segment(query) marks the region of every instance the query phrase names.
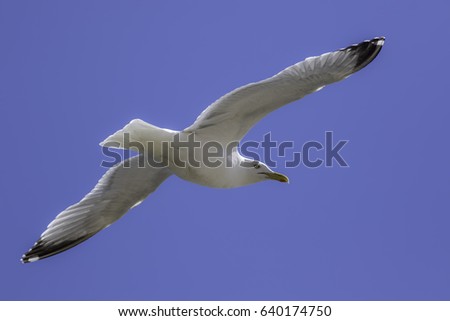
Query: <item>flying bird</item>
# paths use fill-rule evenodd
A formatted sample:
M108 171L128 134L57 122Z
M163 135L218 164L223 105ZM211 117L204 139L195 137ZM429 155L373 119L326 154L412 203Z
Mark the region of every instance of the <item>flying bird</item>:
M379 53L384 43L384 37L378 37L339 50L308 58L285 69L272 77L238 88L225 95L206 108L198 117L193 124L181 131L160 128L138 119L133 120L124 127L100 143L101 146L128 149L137 149L139 154L123 161L110 168L98 182L94 189L79 202L62 211L50 224L30 250L23 255L21 261L25 263L32 262L49 257L69 249L86 240L113 223L142 201L170 176L174 175L191 182L215 188L232 188L269 180L288 182L286 175L275 172L262 162L247 158L240 154L237 147L238 143L249 130L261 119L269 113L287 104L319 90L327 85L344 79L368 65ZM205 147L209 144L217 149L212 162L205 159ZM192 142L197 144L192 156L180 143Z

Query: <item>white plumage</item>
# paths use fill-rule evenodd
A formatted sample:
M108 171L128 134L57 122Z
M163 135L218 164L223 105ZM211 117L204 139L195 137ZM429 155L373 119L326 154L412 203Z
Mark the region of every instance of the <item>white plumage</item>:
M163 129L140 120L134 120L101 143L102 146L121 148L132 148L130 142L142 144L145 148L139 155L124 161L111 168L99 181L93 190L79 202L69 207L58 215L48 226L34 246L22 258L23 263L32 262L64 251L82 242L114 222L122 216L131 208L139 204L166 179L173 174L192 182L212 187L231 188L271 179L287 183L287 176L273 172L266 164L246 158L239 154L237 148L233 148L231 154L225 154L217 159L222 161L222 165L215 167L208 166L204 163L201 149L196 150L194 158L201 161L197 167L190 164L183 168L176 164L174 153L180 151L166 150L162 147L165 143L170 144L176 139L187 142L189 135L194 135L196 140L202 145L212 141L217 143L225 149L230 144L238 143L247 132L264 116L280 107L316 91L331 83L344 79L369 64L378 54L384 43L384 38L375 38L368 41L316 57L312 57L287 68L274 76L261 81L243 86L221 97L202 112L193 124L182 131ZM166 162L167 166L150 166L147 157ZM181 156L187 160L189 156L181 152Z

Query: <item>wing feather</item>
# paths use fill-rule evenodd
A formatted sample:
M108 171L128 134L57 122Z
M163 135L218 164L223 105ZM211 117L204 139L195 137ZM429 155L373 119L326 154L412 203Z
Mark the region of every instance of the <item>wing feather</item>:
M225 144L241 140L244 135L264 116L282 106L299 99L322 88L327 85L344 79L369 64L378 54L384 43L384 38L376 38L336 51L324 54L320 56L308 58L301 62L287 68L274 76L264 80L241 87L223 96L204 110L193 124L183 131L187 132L193 132Z
M166 168L154 168L149 166L142 156L135 156L120 163L111 168L99 181L92 191L79 202L69 207L58 215L48 226L34 246L22 257L22 262L27 263L51 256L71 248L84 241L122 217L128 210L143 200L159 186L172 173Z

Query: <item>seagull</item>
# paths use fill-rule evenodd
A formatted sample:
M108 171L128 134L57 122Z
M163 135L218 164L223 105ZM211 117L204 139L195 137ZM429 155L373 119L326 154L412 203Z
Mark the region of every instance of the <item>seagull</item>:
M308 58L289 67L269 78L237 88L219 99L206 108L198 117L193 124L181 131L169 130L152 125L139 119L132 120L122 129L105 139L100 146L136 150L138 154L115 165L106 172L93 189L79 202L69 207L57 215L30 250L20 258L23 263L34 262L65 251L83 242L119 219L132 208L139 204L172 174L190 182L214 188L232 188L269 180L288 182L286 175L275 172L262 162L244 157L239 152L237 147L239 142L256 123L269 113L308 94L318 91L327 85L344 79L368 65L379 53L384 43L384 37L377 37L339 50ZM205 155L205 147L214 147L213 160L206 160ZM182 147L189 144L194 145L195 149Z

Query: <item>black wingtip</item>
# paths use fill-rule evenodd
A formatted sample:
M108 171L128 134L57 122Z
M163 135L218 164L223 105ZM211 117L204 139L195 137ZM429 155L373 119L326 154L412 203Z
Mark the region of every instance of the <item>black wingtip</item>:
M25 264L27 263L31 263L39 260L41 258L38 256L27 256L24 254L21 259L20 258L21 263Z
M65 251L79 244L93 236L95 233L89 234L74 240L64 241L52 244L47 242L42 241L42 239L38 240L31 249L22 256L21 261L23 263L31 263L57 254Z
M385 41L385 37L375 37L373 39L361 42L361 43L347 47L340 50L345 51L349 51L353 52L358 56L356 64L354 68L354 72L358 71L366 66L372 61L374 60L381 50L383 46Z
M33 247L29 249L26 253L22 255L21 260L22 263L29 263L34 262L40 259L39 255L36 254L36 249L42 248L42 241L40 238L33 246Z

